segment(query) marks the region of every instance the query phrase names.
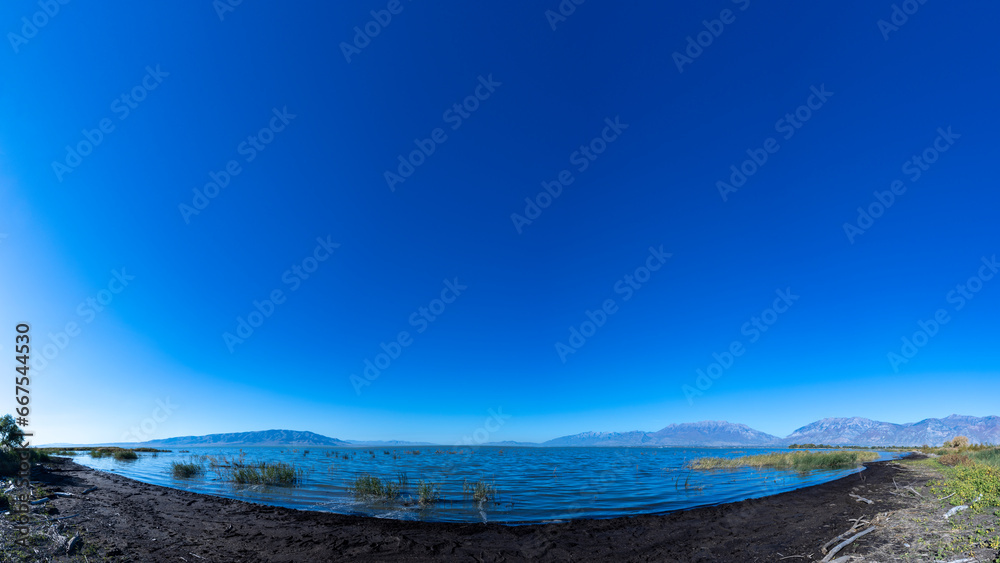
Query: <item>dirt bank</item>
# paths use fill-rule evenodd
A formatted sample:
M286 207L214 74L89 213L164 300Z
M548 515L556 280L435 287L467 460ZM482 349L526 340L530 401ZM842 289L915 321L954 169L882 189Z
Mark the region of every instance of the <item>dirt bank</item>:
M850 520L909 508L920 499L899 494L893 478L922 487L898 462L867 463L867 470L836 481L764 498L670 514L511 527L495 524L453 524L395 521L277 508L150 485L62 460L38 467L32 476L49 492L72 493L45 502L35 520L65 518L34 526L36 547L11 549L13 533L9 522L0 526L4 559L79 561L189 562L456 561L508 562L527 561L623 562L628 561L724 561L729 562L776 561L783 557L798 556L785 561L820 561L820 547L852 526ZM885 543L897 541L880 527L844 550L840 555L879 549L885 561ZM51 549L52 537L67 539L80 534L69 557L64 546ZM849 496L853 493L874 502L870 505Z

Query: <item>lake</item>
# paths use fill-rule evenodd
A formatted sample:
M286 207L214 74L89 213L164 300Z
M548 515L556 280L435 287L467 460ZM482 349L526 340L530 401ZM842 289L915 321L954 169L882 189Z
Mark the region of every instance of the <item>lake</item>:
M452 522L486 521L519 524L581 518L602 518L667 512L770 495L832 480L855 472L859 469L810 471L739 469L735 470L693 471L685 466L699 457L730 457L789 450L768 448L573 448L424 446L420 447L357 447L345 448L303 447L187 448L190 452L140 453L137 461L118 461L109 457L95 459L84 453L73 458L81 464L153 484L265 504L301 509L409 520ZM271 486L238 486L222 481L207 463L205 473L190 479L178 479L171 476L171 461L186 462L194 456L236 457L243 451L246 460L284 461L304 470L303 484L294 488ZM360 474L395 480L401 472L409 479L398 503L370 504L354 500L349 488ZM479 506L463 490L463 483L483 480L495 485L499 492L497 500ZM430 506L405 505L406 499L417 500L417 482L422 479L439 485L442 500ZM890 459L899 455L882 452L879 459Z

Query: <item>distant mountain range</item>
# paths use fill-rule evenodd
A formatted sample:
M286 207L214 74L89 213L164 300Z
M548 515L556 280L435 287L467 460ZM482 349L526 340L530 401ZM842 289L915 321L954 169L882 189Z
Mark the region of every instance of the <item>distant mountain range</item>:
M791 444L817 444L873 446L938 446L958 435L966 436L974 443L1000 444L1000 416L977 417L952 415L942 419L929 418L915 423L896 424L863 418L828 418L803 426L784 438L761 432L742 424L719 421L673 424L654 432L637 431L625 432L588 432L557 438L541 443L507 441L482 444L493 446L590 447L599 446L695 446L712 447L735 446L783 446ZM429 442L341 440L306 431L280 430L262 431L179 437L149 441L131 445L154 447L211 446L365 446L382 447L436 445Z
M351 443L306 431L280 430L268 430L263 431L217 434L213 434L202 436L188 436L154 440L141 443L142 446L155 447L211 446L351 446Z
M952 415L942 419L929 418L915 423L898 424L876 421L864 418L830 418L821 420L800 428L784 439L784 443L819 443L835 445L847 445L851 444L883 446L894 445L926 445L938 446L958 435L966 436L974 443L1000 444L1000 416L977 417Z
M544 442L543 446L780 446L794 444L860 445L865 446L917 446L924 445L939 446L957 435L967 436L973 443L1000 443L1000 416L977 417L952 415L943 419L929 418L916 423L896 424L857 417L851 418L827 418L802 427L783 438L757 431L745 425L712 421L678 424L672 424L656 432L635 431L622 433L590 432L567 436Z

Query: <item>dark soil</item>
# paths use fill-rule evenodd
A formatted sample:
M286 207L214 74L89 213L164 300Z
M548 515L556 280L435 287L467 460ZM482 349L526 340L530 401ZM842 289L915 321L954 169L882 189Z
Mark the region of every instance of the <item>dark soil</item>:
M824 484L763 498L666 514L524 526L411 522L302 511L254 504L146 484L60 459L35 468L33 476L49 492L64 491L74 496L54 498L44 506L48 519L80 514L59 522L62 537L81 534L69 558L59 551L51 560L78 560L87 553L87 561L186 562L463 561L498 562L536 561L615 562L638 561L771 562L793 555L788 561L819 561L821 545L850 528L849 519L906 508L914 500L895 494L894 479L904 470L892 462L868 463L866 471ZM892 540L879 529L846 548L839 556L866 551ZM857 502L850 492L872 500L874 505ZM11 541L9 524L5 523L3 545ZM98 488L85 495L80 493L93 486Z

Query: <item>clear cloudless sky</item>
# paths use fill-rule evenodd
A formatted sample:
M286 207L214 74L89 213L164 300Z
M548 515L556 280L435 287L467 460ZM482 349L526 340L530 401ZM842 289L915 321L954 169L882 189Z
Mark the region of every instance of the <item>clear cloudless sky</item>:
M14 412L15 324L30 323L30 425L38 443L119 441L278 428L308 430L343 439L393 439L455 443L485 427L491 440L543 440L584 431L656 430L671 423L726 419L781 436L822 417L857 416L902 423L955 414L998 415L1000 281L983 262L1000 253L997 98L1000 6L990 3L904 2L896 15L893 2L584 2L560 20L557 2L244 2L220 13L223 2L99 3L11 0L0 9L0 367L0 412ZM564 171L572 181L529 224L511 219ZM373 379L364 378L365 366L405 330L407 346ZM385 179L439 127L438 140L401 183ZM724 200L718 185L751 156L768 157ZM608 300L614 312L582 342L570 335ZM656 272L641 272L652 247L671 255ZM250 314L277 289L283 299L265 319ZM229 166L228 181L209 199L195 195ZM767 313L780 290L798 296L783 313ZM844 223L859 225L859 206L879 216L849 237ZM440 311L445 280L467 287ZM327 259L313 262L318 238L335 247ZM889 207L871 205L899 179ZM932 335L903 351L923 323ZM259 325L236 343L241 318ZM754 318L773 322L754 339ZM583 170L580 146L596 149ZM744 353L727 361L733 341ZM473 111L445 113L459 102ZM929 325L940 309L948 322ZM492 408L504 424L487 423Z

